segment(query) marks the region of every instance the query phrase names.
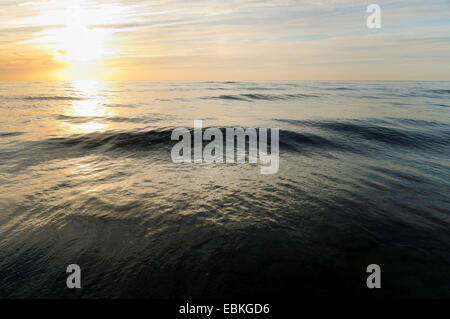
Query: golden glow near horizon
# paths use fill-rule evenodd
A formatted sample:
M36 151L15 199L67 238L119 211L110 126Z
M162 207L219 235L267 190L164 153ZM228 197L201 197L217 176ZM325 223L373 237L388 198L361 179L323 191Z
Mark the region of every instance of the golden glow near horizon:
M381 0L376 3L382 8L382 29L368 29L366 25L366 1L358 0L225 0L164 0L160 1L138 0L38 0L32 1L9 0L0 2L0 80L75 80L79 79L114 80L230 80L351 79L450 80L449 40L450 25L445 8L450 9L450 2L443 0L405 2L398 0Z

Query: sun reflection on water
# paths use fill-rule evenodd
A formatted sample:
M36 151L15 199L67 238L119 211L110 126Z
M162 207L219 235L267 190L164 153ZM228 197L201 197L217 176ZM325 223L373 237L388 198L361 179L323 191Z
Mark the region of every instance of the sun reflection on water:
M98 131L104 131L108 129L108 125L102 121L104 118L114 116L113 112L105 106L108 102L108 99L104 93L107 88L107 83L102 81L73 81L71 84L72 95L77 98L66 108L64 115L70 120L65 122L66 129L71 133L79 134L82 133L88 133Z

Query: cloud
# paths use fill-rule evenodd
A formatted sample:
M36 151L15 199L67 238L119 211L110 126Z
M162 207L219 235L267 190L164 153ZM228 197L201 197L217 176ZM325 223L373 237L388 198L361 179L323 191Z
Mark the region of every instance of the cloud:
M33 75L46 72L42 66L44 62L50 66L48 74L66 64L57 59L69 55L66 48L61 48L55 35L66 26L69 5L78 3L82 9L81 19L89 29L108 34L109 46L114 47L101 62L108 67L113 68L124 78L154 79L158 76L162 78L225 78L230 76L267 79L278 78L350 78L413 78L436 79L448 78L444 74L450 64L450 58L445 54L449 48L450 21L446 15L450 8L449 2L441 0L425 1L377 0L382 9L382 29L368 30L365 24L367 14L365 10L370 1L348 0L228 0L194 0L189 2L182 0L153 1L141 0L118 0L114 2L103 0L14 1L3 0L0 6L0 49L3 64L8 59L13 68L3 68L0 77L5 77L6 70L18 69L23 64L23 73L28 68ZM396 75L391 71L401 65L403 72Z

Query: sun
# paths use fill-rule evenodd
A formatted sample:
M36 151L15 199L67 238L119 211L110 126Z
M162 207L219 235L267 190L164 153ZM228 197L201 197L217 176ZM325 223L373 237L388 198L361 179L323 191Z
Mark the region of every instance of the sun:
M60 31L56 36L57 53L62 56L62 58L70 62L81 62L97 60L105 57L107 52L106 48L107 38L108 40L107 34L98 30L92 30L83 26L78 27L68 27Z
M56 79L72 80L81 79L97 79L110 78L116 74L117 70L114 65L115 60L122 55L123 39L117 26L130 21L130 17L136 12L119 3L107 3L89 0L50 0L48 1L40 1L34 5L32 2L23 3L35 10L35 14L23 20L24 24L42 26L42 31L34 38L27 41L49 56L58 68L52 71L52 76Z
M81 7L79 5L70 7L66 27L56 32L54 40L57 48L57 52L63 60L70 62L87 62L101 59L108 53L107 46L110 34L106 30L100 29L92 29L83 23Z

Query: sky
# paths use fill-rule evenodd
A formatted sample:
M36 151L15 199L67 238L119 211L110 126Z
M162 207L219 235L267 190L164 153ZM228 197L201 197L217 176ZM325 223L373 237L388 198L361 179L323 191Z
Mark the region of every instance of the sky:
M103 80L450 80L450 0L437 0L426 1L292 0L158 0L42 0L32 1L0 0L0 80L78 80L82 79ZM373 2L381 7L381 28L369 29L366 24L367 6Z

